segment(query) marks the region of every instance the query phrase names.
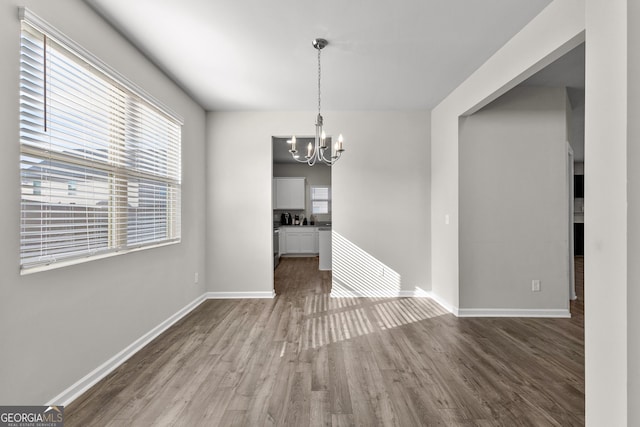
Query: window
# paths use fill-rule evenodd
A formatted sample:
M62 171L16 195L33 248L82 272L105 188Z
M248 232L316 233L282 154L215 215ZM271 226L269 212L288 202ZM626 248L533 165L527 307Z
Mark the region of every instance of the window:
M20 260L22 271L67 261L85 259L180 240L181 144L181 119L105 64L59 33L26 9L21 9L20 114L21 231Z
M311 196L312 214L326 214L330 213L330 186L311 186Z

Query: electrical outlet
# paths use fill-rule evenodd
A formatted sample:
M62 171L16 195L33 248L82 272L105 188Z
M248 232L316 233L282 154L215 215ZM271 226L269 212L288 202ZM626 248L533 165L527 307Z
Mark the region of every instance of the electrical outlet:
M540 292L541 290L541 281L539 280L532 280L532 292Z
M194 277L194 282L195 284L199 283L199 273L197 272L195 272Z

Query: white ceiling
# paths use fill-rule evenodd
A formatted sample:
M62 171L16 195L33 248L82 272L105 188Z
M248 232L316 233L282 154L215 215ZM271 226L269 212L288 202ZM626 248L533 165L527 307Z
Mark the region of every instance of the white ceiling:
M397 110L430 109L436 105L547 5L551 0L329 0L323 2L301 0L84 0L99 12L208 110L313 110L317 108L317 54L310 42L317 37L327 38L330 44L322 52L322 110Z
M582 43L546 67L523 82L522 85L537 86L543 86L566 87L572 89L585 89L585 44Z

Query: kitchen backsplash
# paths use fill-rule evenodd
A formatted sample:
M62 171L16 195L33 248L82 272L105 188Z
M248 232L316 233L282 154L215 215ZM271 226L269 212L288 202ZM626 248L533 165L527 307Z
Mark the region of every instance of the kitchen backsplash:
M273 222L275 226L282 225L281 220L283 214L290 214L293 223L293 219L297 214L301 224L306 217L308 225L310 225L311 218L312 214L308 214L303 210L273 210ZM331 222L331 214L314 214L313 218L315 225L325 225Z

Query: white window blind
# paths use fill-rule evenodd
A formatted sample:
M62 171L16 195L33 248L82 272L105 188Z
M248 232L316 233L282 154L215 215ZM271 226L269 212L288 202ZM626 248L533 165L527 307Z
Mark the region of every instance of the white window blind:
M20 93L21 253L20 257L22 270L63 261L86 259L114 252L179 241L180 237L181 151L181 120L127 80L42 21L26 9L22 9Z
M311 186L311 196L312 214L328 214L330 211L330 187L326 186Z

